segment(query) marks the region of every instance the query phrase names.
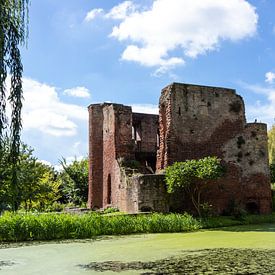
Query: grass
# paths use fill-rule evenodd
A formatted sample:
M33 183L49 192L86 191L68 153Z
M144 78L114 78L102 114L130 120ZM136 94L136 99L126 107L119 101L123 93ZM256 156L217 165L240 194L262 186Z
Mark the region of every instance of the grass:
M235 225L265 223L270 223L275 222L275 214L269 215L251 215L247 216L241 220L237 220L229 217L215 217L207 219L196 219L187 214L169 214L125 215L102 215L94 213L89 213L81 215L60 213L62 214L46 213L35 214L29 213L25 214L5 212L0 218L0 241L5 242L12 242L38 240L78 239L84 239L104 235L121 235L141 233L157 233L180 232L186 232L195 231L202 228L213 228L230 226Z
M182 215L176 214L165 215L159 214L133 216L129 215L120 215L106 216L93 213L80 215L74 214L55 214L51 213L43 214L16 214L6 212L0 219L0 241L18 241L41 240L68 239L79 239L90 238L102 235L121 235L137 233L150 233L195 231L200 228L200 222L193 218L187 214Z

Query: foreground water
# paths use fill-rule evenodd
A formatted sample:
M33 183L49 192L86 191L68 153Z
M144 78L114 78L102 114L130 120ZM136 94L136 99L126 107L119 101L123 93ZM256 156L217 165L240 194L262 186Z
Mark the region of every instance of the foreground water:
M114 274L114 272L121 272L121 274L219 274L275 274L275 223L262 225L231 227L219 230L202 231L191 233L155 234L108 237L91 240L57 243L37 243L14 247L8 247L0 249L0 274Z

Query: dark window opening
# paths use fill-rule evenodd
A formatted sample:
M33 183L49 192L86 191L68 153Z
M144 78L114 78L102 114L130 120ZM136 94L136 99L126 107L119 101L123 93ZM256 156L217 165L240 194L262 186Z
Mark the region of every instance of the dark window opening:
M146 172L154 174L156 170L156 153L154 152L136 152L135 155L135 159L144 167L146 167Z
M157 133L157 150L160 146L160 133L158 128Z
M152 212L152 208L148 206L142 206L140 210L142 212Z
M255 202L248 202L246 205L246 210L247 210L249 214L258 214L259 212L259 207L257 203Z
M109 173L107 181L107 204L111 204L112 188L111 180L111 176Z
M181 113L181 107L179 107L178 110L178 114L180 117Z

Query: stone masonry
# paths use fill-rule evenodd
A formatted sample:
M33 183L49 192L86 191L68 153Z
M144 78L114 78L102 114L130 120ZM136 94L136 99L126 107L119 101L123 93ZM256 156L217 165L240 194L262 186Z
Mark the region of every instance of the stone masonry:
M207 156L216 156L222 159L222 163L227 169L224 177L210 183L201 200L211 203L217 213L224 213L233 203L242 207L253 213L271 213L271 192L269 174L267 143L267 131L266 124L260 123L246 123L244 103L241 97L232 89L173 83L162 90L159 105L159 116L146 114L133 113L131 107L118 104L105 103L89 105L89 194L88 207L95 208L114 206L123 211L131 212L146 211L157 211L162 212L192 210L190 200L184 192L171 195L167 194L165 186L163 172L166 167L177 161L201 158Z

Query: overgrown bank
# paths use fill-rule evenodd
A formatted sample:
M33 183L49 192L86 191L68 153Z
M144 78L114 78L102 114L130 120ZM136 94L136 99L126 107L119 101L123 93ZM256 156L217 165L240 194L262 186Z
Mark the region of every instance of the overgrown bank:
M275 215L258 216L254 215L247 216L241 220L237 220L229 217L220 217L205 219L196 219L187 214L170 214L166 215L162 214L136 215L118 215L108 216L95 213L90 213L81 215L71 214L57 214L51 213L45 214L17 214L6 212L0 219L0 241L5 242L41 240L74 239L80 239L91 238L102 235L119 235L143 233L189 232L205 228L210 228L244 224L267 223L275 223Z

